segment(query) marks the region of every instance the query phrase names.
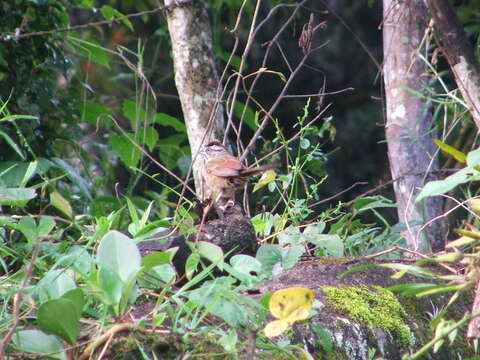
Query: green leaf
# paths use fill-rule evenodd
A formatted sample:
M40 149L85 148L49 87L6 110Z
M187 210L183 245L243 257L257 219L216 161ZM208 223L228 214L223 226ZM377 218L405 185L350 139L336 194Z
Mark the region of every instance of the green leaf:
M79 318L80 318L82 313L85 302L83 291L81 288L76 288L67 292L62 295L62 298L72 301L73 305L74 305L77 312Z
M264 172L261 177L255 185L254 184L253 192L255 192L265 186L266 186L272 182L275 181L277 173L273 170L269 170L265 172Z
M184 133L186 133L186 125L174 117L164 113L157 113L155 117L155 121L160 124L160 125L174 128L177 132Z
M41 329L47 333L59 336L70 344L73 345L76 341L80 332L79 323L80 315L78 312L76 304L72 300L65 298L60 298L45 302L40 307L37 314L38 323Z
M237 101L236 103L235 101L235 106L234 111L235 115L238 119L242 119L245 124L252 130L256 130L256 129L258 125L256 122L256 118L257 118L255 113L251 108L247 107L242 103ZM243 120L242 117L242 113L243 115Z
M443 180L432 181L426 184L420 193L417 197L415 201L418 202L425 198L430 196L434 196L444 194L448 192L457 186L473 180L473 178L479 175L479 172L470 167L466 167L449 176ZM468 163L468 157L467 160Z
M112 121L110 117L111 113L108 109L96 103L83 103L83 102L77 105L77 109L81 112L81 122L86 122L91 124L95 126L105 127L111 125Z
M23 216L18 223L18 228L26 238L29 244L33 244L37 240L38 236L37 226L34 218L29 216Z
M300 257L304 254L305 250L304 246L302 245L297 245L293 246L290 246L283 249L282 250L282 260L283 270L287 270L294 267L297 263Z
M117 305L120 303L124 286L124 284L118 274L107 266L105 266L100 268L97 274L97 283L99 287L104 293L106 296L104 298L109 305Z
M43 278L39 282L37 286L39 294L41 301L56 299L61 297L68 292L72 290L77 288L75 281L73 279L73 275L71 270L63 269L53 269L46 272Z
M176 145L166 144L162 142L162 145L158 149L158 153L161 161L166 167L170 169L174 169L178 165L177 160L178 159L185 155L180 146Z
M39 164L38 161L31 161L33 162L29 162L26 170L21 181L20 182L20 187L25 187L29 180L36 174L36 170Z
M165 264L169 264L173 258L173 257L175 253L170 251L163 252L159 251L160 252L154 252L147 255L143 257L141 262L143 267L147 269L153 268L153 267Z
M321 325L312 323L310 326L317 336L318 341L322 347L323 349L327 354L332 353L333 349L333 341L332 334L328 331Z
M126 98L122 103L122 110L123 114L130 122L132 129L137 129L138 125L143 126L147 121L147 114L144 108L143 108L135 102Z
M194 253L190 254L186 261L185 266L185 273L187 280L191 280L194 273L195 272L200 261L200 257L198 253Z
M8 188L0 186L0 205L5 205L12 206L23 207L32 199L36 197L36 191L31 188Z
M139 131L139 135L141 136L141 140L140 143L146 145L149 151L153 151L154 148L158 141L159 137L158 133L155 128L151 126L148 126L142 130Z
M442 151L443 152L457 160L458 162L465 163L466 161L466 155L462 152L447 144L438 139L435 139L434 142Z
M126 26L130 29L129 30L133 31L133 26L131 22L125 15L121 13L117 10L108 5L103 5L100 9L102 13L102 14L107 20L111 20L114 18L119 18L124 24Z
M39 330L20 330L13 335L12 338L13 345L17 350L22 352L48 356L51 359L66 360L67 358L61 342L54 336L46 334Z
M218 246L212 243L204 241L198 241L197 243L198 251L199 255L209 260L212 264L216 264L221 271L223 268L223 260L224 254L222 249Z
M0 136L3 137L6 142L19 156L22 160L25 160L25 156L23 154L21 150L15 142L8 134L3 131L0 130Z
M136 168L142 156L141 151L134 145L130 139L122 135L117 136L111 136L110 142L113 151L117 153L122 161L129 169L131 167Z
M266 272L267 274L271 274L273 269L274 265L282 262L282 249L280 246L271 244L263 244L257 251L256 258L262 265L262 272Z
M478 167L476 166L480 165L480 148L477 149L472 151L467 154L467 160L466 158L467 164L468 166L473 168L474 167Z
M54 191L50 193L50 205L51 205L57 209L70 218L73 218L73 210L68 200L63 197L59 192L55 191Z
M100 267L106 266L117 274L123 282L127 281L131 274L139 270L141 266L141 255L134 241L125 235L115 230L111 230L103 237L98 248L97 255L97 260Z
M69 43L76 52L81 55L87 58L91 61L107 68L110 69L108 56L99 42L93 39L80 39L77 34L72 32L67 38L69 40Z
M47 216L41 216L39 220L38 226L37 229L37 233L40 237L48 235L54 227L55 225L55 221L53 217Z
M413 296L423 291L430 289L436 288L439 284L425 283L405 283L407 284L402 284L389 287L388 290L392 291L396 291L400 292L403 296Z
M313 238L309 238L308 241L313 244L324 250L326 256L340 257L344 256L344 244L342 240L339 235L333 234L318 234Z

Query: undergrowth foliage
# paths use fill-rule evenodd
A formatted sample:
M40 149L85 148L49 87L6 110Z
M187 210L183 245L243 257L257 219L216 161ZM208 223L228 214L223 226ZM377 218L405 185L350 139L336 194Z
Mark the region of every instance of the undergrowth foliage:
M97 10L89 1L20 1L18 7L2 1L0 32L14 38L0 43L0 140L3 151L0 155L0 267L2 274L0 281L0 355L34 354L43 358L66 359L75 356L85 360L101 347L108 348L107 339L122 331L175 334L182 340L178 350L196 356L194 339L207 335L220 346L220 355L244 358L245 348L240 332L252 334L252 343L260 353L270 356L311 356L305 348L285 335L279 342L262 333L267 320L270 295L255 301L246 292L296 265L303 255L337 257L371 254L404 243L401 234L406 224L391 225L380 210L397 205L381 195L363 197L319 211L322 200L317 193L326 179L327 145L335 136L337 130L322 109L322 93L302 101L292 133L281 126L282 122L254 96L254 87L244 89L243 98L232 99L227 85L226 97L237 122L230 124L250 135L263 126L260 118L269 112L271 139L258 135L259 151L251 162L266 158L283 161L286 167L261 179L247 193L245 204L260 242L255 256L227 254L218 246L201 240L189 244L191 253L181 274L172 264L177 247L141 256L138 243L155 237L162 242L176 230L185 235L194 234L199 218L194 211L196 200L187 178L192 160L185 125L182 120L160 109L156 88L168 87L160 80L152 85L149 80L156 71L144 59L163 59L142 41L131 47L121 44L136 24L108 4ZM15 34L64 28L69 24L69 6L76 6L94 19L117 20L123 24L106 32L110 45L100 44L95 30L61 32L15 40ZM304 320L321 311L322 304L314 300L310 290L302 289L288 293L298 304L292 311L299 317L282 311L282 301L269 306L277 320L273 335L288 333L294 322ZM467 167L441 182L426 187L421 196L441 194L477 175L477 152L465 156ZM462 291L473 286L467 275L455 279L435 277L450 282L443 287L424 286L421 291ZM480 237L475 230L465 235L474 251L464 251L455 246L456 261L467 261L476 271L476 243ZM268 73L283 87L289 75L262 67L241 78ZM439 318L436 323L445 325L433 344L441 342L460 326ZM332 334L316 326L325 352L332 352ZM244 60L235 55L228 61L229 71L236 73ZM153 36L159 45L167 42L165 24ZM138 352L147 360L156 356L137 343ZM148 308L139 318L133 318L133 310L148 303ZM244 17L253 15L255 7L247 1ZM216 56L226 61L229 57L219 48ZM107 87L114 88L113 95L100 95ZM239 135L237 151L246 149ZM392 326L406 343L408 336ZM405 270L420 271L422 263ZM308 295L308 301L297 299L297 294ZM214 16L222 11L215 2ZM407 285L399 290L412 291ZM228 9L238 11L232 3Z

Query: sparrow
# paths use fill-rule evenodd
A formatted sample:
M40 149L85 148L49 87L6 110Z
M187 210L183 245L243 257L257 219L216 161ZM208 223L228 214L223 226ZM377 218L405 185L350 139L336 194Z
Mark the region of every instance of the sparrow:
M279 164L268 164L260 166L247 168L244 164L230 153L221 142L217 140L213 140L200 149L199 156L200 165L199 166L201 192L202 202L209 198L217 205L223 206L234 205L235 190L243 187L248 181L250 177L257 175L271 169L279 167Z

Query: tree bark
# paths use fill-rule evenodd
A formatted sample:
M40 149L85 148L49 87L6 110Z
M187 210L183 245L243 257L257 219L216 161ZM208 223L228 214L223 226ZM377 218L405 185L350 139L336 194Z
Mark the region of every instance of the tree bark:
M447 60L454 74L458 86L462 95L466 102L473 119L478 129L480 129L480 65L475 56L473 47L466 36L464 29L454 9L448 0L427 0L428 6L435 23L440 38L443 45L441 49Z
M398 207L399 220L408 226L404 234L409 248L423 253L444 248L445 225L442 220L434 221L422 231L419 224L424 224L442 213L442 199L438 197L430 197L420 203L415 203L416 196L425 183L436 178L434 173L438 168L438 159L433 157L436 150L433 140L436 132L432 131L431 117L428 104L411 91L422 93L426 83L422 80L422 74L427 68L418 55L421 50L421 42L428 24L427 9L422 1L394 0L383 0L384 12L383 38L384 54L384 66L383 70L386 102L386 138L388 142L388 153L392 177L395 181L394 189Z
M208 141L214 139L223 139L224 129L224 113L223 108L217 100L217 92L219 81L212 49L212 33L207 11L203 1L195 1L167 12L167 19L172 45L172 53L174 62L175 80L180 99L192 155L193 165L193 172L197 194L201 199L202 197L197 165L195 161L199 148ZM169 5L182 2L174 0L165 0L165 5Z

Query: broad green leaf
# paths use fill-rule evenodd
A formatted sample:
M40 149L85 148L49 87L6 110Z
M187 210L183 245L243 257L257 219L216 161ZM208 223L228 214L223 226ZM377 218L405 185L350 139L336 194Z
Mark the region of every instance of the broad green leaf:
M123 14L117 10L108 5L103 5L100 9L101 11L103 16L108 20L112 20L113 18L117 18L121 20L124 24L126 26L130 29L129 30L133 31L133 26L130 20Z
M37 286L42 301L56 299L62 297L66 293L72 290L77 288L75 281L73 279L73 274L71 270L65 269L56 269L52 270L49 270L45 275L39 282Z
M160 125L174 128L176 131L182 133L186 133L186 128L185 124L177 119L176 118L164 113L157 113L155 117L155 121L160 124Z
M256 122L257 117L255 112L249 107L245 107L245 104L244 104L240 102L236 101L234 111L235 115L238 119L242 119L243 121L250 129L255 130L259 126ZM243 114L243 119L242 117Z
M109 126L112 122L111 117L110 119L111 114L110 110L96 103L83 103L83 102L77 105L77 109L81 112L81 122L86 122L96 126L104 127Z
M186 261L185 266L185 273L187 280L191 280L194 273L197 269L197 267L200 261L200 257L198 253L193 253L191 254L190 254Z
M310 326L311 328L317 336L317 342L321 345L323 349L327 354L332 353L333 349L333 341L332 334L323 327L322 325L318 324L311 323Z
M148 123L147 118L147 113L144 108L139 105L137 107L137 103L131 100L127 99L122 102L122 109L123 115L129 119L132 129L138 129L140 125L141 127Z
M16 206L20 207L24 207L28 202L30 200L36 197L36 190L29 188L8 188L0 186L0 205Z
M464 163L466 162L466 155L462 152L447 144L438 139L435 139L434 142L443 152L449 155L459 162Z
M109 60L107 54L102 47L99 42L93 39L80 39L77 34L72 32L67 38L69 40L69 43L77 53L87 58L91 61L98 64L103 66L109 69Z
M289 226L281 232L278 236L278 240L280 245L297 245L303 242L305 239L303 235L300 231L299 227L295 226Z
M154 127L152 126L148 126L142 130L139 130L139 135L141 138L141 144L145 144L147 147L149 151L153 151L154 148L158 141L159 137L158 133Z
M198 241L197 244L199 255L209 260L211 263L216 264L221 271L223 267L223 260L224 254L222 249L218 246L212 243L204 241Z
M65 298L60 298L45 302L40 307L37 314L38 323L41 329L47 333L59 336L71 345L75 343L80 332L79 323L80 315L78 312L76 304L72 300Z
M122 135L118 135L110 137L110 142L113 151L117 153L122 161L129 169L131 167L136 168L142 156L141 151L134 145L130 139Z
M80 318L82 313L85 302L83 291L81 288L76 288L67 292L62 295L62 298L72 301L73 305L74 305L77 312L79 318Z
M120 303L124 286L124 284L118 274L107 266L102 266L99 270L97 274L97 283L99 288L103 291L105 295L104 299L106 300L109 305L113 305L114 307Z
M41 216L38 223L37 231L37 235L41 237L41 236L45 236L49 234L54 227L55 225L55 221L53 217L49 216Z
M119 314L122 314L125 310L129 301L132 303L135 301L137 294L135 285L139 274L141 270L138 270L130 275L130 276L124 284L121 297L119 304Z
M162 264L164 265L159 265L152 268L150 271L162 281L165 283L170 283L175 278L177 274L174 267L170 264Z
M420 193L417 197L415 201L418 202L425 198L430 196L434 196L444 194L448 192L457 186L463 184L472 180L474 176L478 176L479 172L469 167L466 167L449 176L443 180L432 181L426 184Z
M476 167L480 165L480 148L479 148L468 153L466 161L468 166L474 168L472 167Z
M36 223L34 218L29 216L23 216L18 223L18 228L26 238L29 244L34 244L38 237L38 232Z
M325 251L325 255L330 256L336 257L340 257L344 256L344 244L342 240L339 235L333 234L318 234L315 238L309 237L308 240L311 243L317 246Z
M173 258L174 254L174 252L170 252L170 251L163 252L159 251L160 252L154 252L147 255L143 257L141 262L143 267L147 269L153 268L153 267L165 264L169 264Z
M54 191L50 193L50 205L51 205L57 209L70 218L73 218L73 211L71 206L68 200L63 197L58 191Z
M274 265L278 263L282 263L282 249L280 246L271 244L264 244L258 249L256 254L256 258L262 265L262 272L266 272L267 274L271 274L273 269Z
M297 245L293 246L290 246L283 249L282 250L282 260L283 270L287 270L294 267L297 263L300 257L304 254L305 250L304 246L302 245Z
M13 346L21 352L43 355L49 359L67 360L62 343L54 336L45 334L43 331L31 329L29 330L21 330L16 332L12 337Z
M236 270L242 273L250 275L252 272L256 273L260 273L262 264L256 259L248 255L239 254L241 255L236 255L231 258L230 261L231 266Z
M116 273L123 282L127 281L131 274L139 270L141 266L141 255L134 241L127 236L115 230L111 230L102 239L97 252L97 259L98 263L101 268L105 266Z

